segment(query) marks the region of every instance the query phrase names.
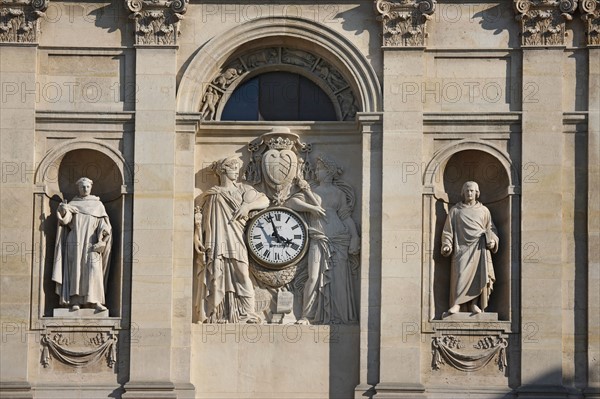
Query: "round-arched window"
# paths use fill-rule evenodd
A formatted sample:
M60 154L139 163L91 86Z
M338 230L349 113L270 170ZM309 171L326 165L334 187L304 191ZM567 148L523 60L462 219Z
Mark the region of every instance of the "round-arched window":
M269 72L257 76L248 80L235 89L224 108L221 117L221 121L334 121L338 119L332 102L328 95L318 86L310 80L301 75L288 72Z

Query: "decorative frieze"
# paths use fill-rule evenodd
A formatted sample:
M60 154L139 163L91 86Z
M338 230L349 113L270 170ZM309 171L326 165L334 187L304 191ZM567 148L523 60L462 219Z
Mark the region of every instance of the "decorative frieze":
M517 14L516 18L521 24L521 46L565 46L566 22L572 20L572 14L577 7L577 0L514 0L514 7Z
M48 6L49 0L0 0L0 42L17 43L33 43L37 42L40 29L38 21L39 18L45 16L45 11Z
M379 13L378 20L382 21L383 35L383 47L421 47L425 46L425 40L427 36L426 28L426 24L435 10L436 6L436 0L401 0L397 1L375 0L375 10Z
M189 0L176 0L172 1L156 0L127 0L126 3L128 9L133 13L129 17L135 21L135 43L138 45L176 45L179 32L179 21L184 18Z
M598 0L582 0L579 6L582 13L582 18L585 24L585 29L587 40L587 45L600 45L600 5Z

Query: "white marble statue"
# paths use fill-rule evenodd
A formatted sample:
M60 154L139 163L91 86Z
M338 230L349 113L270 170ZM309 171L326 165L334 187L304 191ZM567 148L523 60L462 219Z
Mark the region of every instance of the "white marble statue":
M56 292L60 298L60 304L70 306L72 310L78 310L80 306L91 305L98 311L105 311L105 290L108 273L112 240L112 228L104 206L97 196L90 195L93 181L83 176L76 182L80 195L75 197L69 203L65 201L60 204L57 211L58 224L52 280L56 283Z
M358 321L352 281L352 272L349 260L349 255L359 254L360 242L356 226L351 216L355 199L352 188L338 178L342 171L333 160L320 156L316 163L316 177L319 184L311 191L306 189L295 195L286 204L295 210L307 212L308 216L309 235L311 240L308 252L308 279L305 283L303 292L302 317L296 322L300 324L322 323L327 324L346 324Z
M195 307L199 322L208 323L257 323L261 320L255 313L255 296L253 284L250 278L248 255L244 240L244 230L249 211L266 208L269 204L268 198L250 186L237 182L241 161L234 156L214 162L212 169L219 176L220 185L212 187L203 194L196 217L195 249L200 259L199 284Z
M452 255L451 268L450 307L446 314L459 313L461 305L466 304L472 313L480 313L486 309L495 279L495 274L490 253L498 251L498 236L488 208L481 204L478 200L480 194L478 184L472 181L467 181L462 188L462 202L457 204L450 209L443 231L441 250L443 257Z

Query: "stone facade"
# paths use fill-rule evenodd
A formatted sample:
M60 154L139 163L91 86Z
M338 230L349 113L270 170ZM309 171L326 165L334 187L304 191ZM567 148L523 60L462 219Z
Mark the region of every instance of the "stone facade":
M1 0L0 4L1 174L0 398L326 398L600 398L600 5L597 0L528 0L490 1L395 0L314 2L88 1ZM225 209L244 222L267 205L256 200L250 212L237 213L250 199L244 194L252 186L270 205L291 209L306 220L307 246L282 268L270 256L245 252L258 244L285 248L294 241L272 222L263 238L239 237L239 252L229 256L231 270L249 270L257 317L219 317L222 308L253 297L223 285L228 299L215 304L215 317L199 318L196 305L212 298L198 287L215 258L206 254L212 243L202 238L217 225L230 234L232 220L207 221L206 196L234 188L240 202ZM75 309L59 301L52 273L56 263L60 204L77 196L76 180L84 176L94 181L91 194L100 198L111 226L110 269L105 273L105 303ZM494 221L476 235L483 244L495 241L478 259L491 259L485 306L451 308L450 292L454 290L456 259L442 244L443 226L453 205L468 202L460 191L466 181L478 182L478 199ZM289 73L313 84L328 100L335 120L255 121L224 120L229 106L252 78ZM239 175L216 175L214 161L240 158ZM316 295L319 311L338 316L304 317L311 292ZM333 235L334 224L347 226L346 235ZM283 170L269 169L269 154ZM305 289L314 276L318 289ZM453 254L464 249L451 241Z

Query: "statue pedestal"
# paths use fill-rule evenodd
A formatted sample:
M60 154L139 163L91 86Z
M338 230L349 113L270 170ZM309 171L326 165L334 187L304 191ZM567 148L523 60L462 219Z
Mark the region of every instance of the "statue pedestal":
M445 321L476 322L498 322L498 314L485 312L475 314L468 312L458 312L453 314L448 315L444 314L441 318Z
M53 317L68 318L108 318L109 314L108 310L98 311L94 309L86 308L82 308L78 310L72 310L69 308L55 308L53 311Z

